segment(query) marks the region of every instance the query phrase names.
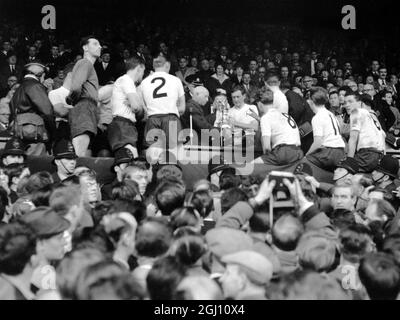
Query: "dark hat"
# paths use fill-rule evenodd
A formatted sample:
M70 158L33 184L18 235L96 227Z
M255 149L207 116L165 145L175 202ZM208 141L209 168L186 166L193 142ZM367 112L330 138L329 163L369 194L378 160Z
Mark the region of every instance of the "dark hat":
M114 158L114 162L112 167L112 171L114 171L114 167L119 165L123 163L130 163L134 158L133 154L130 149L124 148L119 148L115 153Z
M38 236L43 237L54 235L56 235L67 230L70 226L70 222L58 214L50 207L41 206L34 209L28 213L22 216L21 220L29 225L35 232Z
M339 162L340 163L336 166L339 168L343 168L346 169L349 173L354 174L358 173L359 171L359 166L357 162L354 158L347 157L347 158Z
M182 172L182 168L177 164L163 164L159 166L156 176L158 181L166 177L171 176L175 177L179 179L182 179L183 174Z
M76 159L77 157L73 146L71 141L63 139L57 142L53 148L54 160L59 159Z
M399 165L399 161L395 158L389 155L385 155L381 160L378 166L375 170L390 176L394 178L398 178Z
M208 176L210 176L213 174L226 169L231 169L235 170L235 169L225 162L223 158L219 156L215 156L209 161L208 166Z
M6 142L4 149L1 154L1 158L3 158L9 155L22 156L26 159L25 148L25 147L22 141L17 137L12 137L11 139Z
M185 78L185 81L195 86L204 86L203 82L202 82L201 78L194 74L192 75L190 75Z
M294 174L304 174L310 176L314 175L313 174L312 168L306 163L299 163L295 169Z

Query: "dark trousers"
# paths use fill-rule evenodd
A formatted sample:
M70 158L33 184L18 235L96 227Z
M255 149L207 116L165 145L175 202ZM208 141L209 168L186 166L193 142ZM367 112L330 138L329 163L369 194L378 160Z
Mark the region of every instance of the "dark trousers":
M361 149L356 152L354 158L357 162L358 163L360 172L367 173L369 173L376 169L380 161L383 156L383 153L373 148L364 148L366 149Z
M279 165L286 165L291 164L302 159L304 156L303 152L300 147L293 145L278 145L270 152L261 156L261 158L265 164L281 166Z
M336 168L339 162L345 158L344 148L335 148L323 147L316 150L312 154L307 155L306 159L316 166L327 171L333 172Z

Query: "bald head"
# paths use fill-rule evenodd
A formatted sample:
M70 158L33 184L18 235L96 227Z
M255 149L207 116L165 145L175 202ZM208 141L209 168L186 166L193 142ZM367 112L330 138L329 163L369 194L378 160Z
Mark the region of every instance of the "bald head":
M299 219L289 214L286 214L278 219L274 225L272 230L273 244L281 250L286 251L292 251L297 247L297 243L303 232L303 226Z
M45 70L43 67L37 64L34 64L27 67L28 74L29 73L37 76L41 76Z
M202 86L198 86L193 89L193 94L192 92L193 98L193 100L202 106L204 106L208 101L209 96L209 92L206 88Z

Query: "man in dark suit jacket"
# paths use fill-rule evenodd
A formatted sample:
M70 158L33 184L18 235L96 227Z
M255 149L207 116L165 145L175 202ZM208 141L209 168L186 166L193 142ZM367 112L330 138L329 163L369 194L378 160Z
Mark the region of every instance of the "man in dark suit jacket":
M186 109L181 119L182 121L183 128L190 128L190 115L192 115L192 120L193 130L197 133L199 141L198 141L200 145L208 142L206 141L200 141L202 129L207 129L209 130L213 128L213 124L208 122L203 110L203 106L207 104L208 100L209 94L208 90L204 86L199 86L193 89L192 98L186 103Z
M13 75L17 77L18 81L22 78L23 67L17 63L17 57L15 53L11 52L9 52L7 57L6 64L2 64L4 65L0 67L0 90L5 90L7 87L7 81L9 77Z
M115 80L115 70L113 65L111 62L111 57L109 52L107 51L106 51L102 53L101 59L97 60L94 65L95 70L97 74L100 86L103 86L110 82Z

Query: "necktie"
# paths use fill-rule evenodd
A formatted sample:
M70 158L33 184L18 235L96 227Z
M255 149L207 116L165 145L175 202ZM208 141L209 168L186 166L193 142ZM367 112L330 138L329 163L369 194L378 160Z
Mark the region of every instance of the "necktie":
M14 65L10 65L11 73L14 74L15 70L15 69Z

